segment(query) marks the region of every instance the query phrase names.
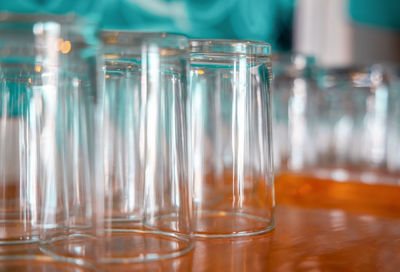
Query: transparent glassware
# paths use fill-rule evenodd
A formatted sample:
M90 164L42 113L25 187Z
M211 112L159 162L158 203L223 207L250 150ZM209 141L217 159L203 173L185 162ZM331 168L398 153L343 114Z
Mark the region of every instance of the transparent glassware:
M398 90L391 87L386 69L379 64L367 67L356 67L320 69L318 75L318 81L321 93L317 107L318 118L313 125L315 133L316 157L312 167L317 166L318 170L314 174L322 178L326 177L339 181L360 181L365 183L394 184L398 183L398 171L392 171L388 166L388 156L391 151L389 147L390 143L388 135L392 128L390 124L394 118L398 118L395 113L397 108L394 103L399 103Z
M273 55L273 83L272 94L274 150L274 160L276 173L290 169L295 170L303 167L306 162L313 159L315 155L314 150L313 130L311 125L313 121L317 116L314 104L318 103L318 98L319 92L316 77L317 68L314 57L293 53L282 53Z
M190 40L190 82L188 115L189 137L189 170L193 203L193 228L195 237L228 237L252 235L266 232L274 228L274 181L272 151L270 86L271 72L270 45L260 42L225 40Z
M91 71L95 71L95 53L91 51L91 44L86 41L88 26L75 16L25 15L2 13L0 18L0 246L40 242L42 250L52 255L67 259L94 260L93 251L87 248L83 253L83 237L95 237L97 228L93 222L94 203L90 159L90 140L93 136L91 126L92 103L94 98L95 78Z
M101 137L97 158L102 158L98 168L104 180L104 226L102 262L108 264L150 261L178 256L188 252L192 248L190 220L189 186L187 174L187 151L186 118L188 41L185 37L160 33L144 33L104 31L101 34L102 45L101 56L103 60L103 85L100 100L98 137Z
M388 111L387 121L386 150L386 167L389 172L396 173L400 176L400 124L398 120L400 119L400 107L398 106L400 101L400 66L391 64L380 65L380 69L383 69L386 79L388 83L389 90L388 105L387 103ZM400 185L400 177L397 181L397 185Z
M399 99L399 91L394 79L390 80L390 74L388 69L381 65L360 67L319 68L314 78L318 84L318 88L314 90L305 89L305 93L312 94L312 102L305 105L305 112L313 114L304 114L298 119L292 118L292 122L297 122L296 126L303 126L308 132L306 138L311 138L308 145L298 146L301 155L296 168L286 168L285 170L293 174L325 180L345 182L359 182L370 184L399 185L399 176L398 157L395 153L399 142L397 126L399 115L398 107ZM295 131L291 131L292 137L296 137ZM289 159L293 160L293 154L289 154Z

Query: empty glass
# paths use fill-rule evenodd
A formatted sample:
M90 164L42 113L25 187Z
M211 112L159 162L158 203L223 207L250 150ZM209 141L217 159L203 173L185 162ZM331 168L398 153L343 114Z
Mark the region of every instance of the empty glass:
M252 235L270 231L274 226L274 183L272 153L270 84L271 74L270 46L266 43L258 42L223 40L190 40L190 83L188 116L189 130L189 171L192 189L194 217L193 224L195 237L226 237Z
M162 33L143 33L103 31L101 35L103 46L101 54L103 61L103 85L98 116L99 130L98 128L99 145L97 158L100 162L97 171L104 180L104 226L102 263L120 263L148 261L178 256L187 252L193 247L190 238L190 212L187 170L186 99L188 41L184 37Z
M90 140L93 136L90 127L91 106L94 96L94 78L91 71L95 71L95 54L90 52L91 47L86 38L90 26L74 16L52 16L6 14L0 14L0 246L5 245L33 243L41 241L43 251L52 255L66 258L77 257L84 263L86 259L94 261L93 251L85 246L84 240L93 238L97 233L93 221L94 203L90 161Z
M400 66L392 65L387 65L379 68L383 68L388 81L389 87L388 108L387 125L386 130L387 128L386 142L387 140L386 149L386 165L387 169L391 172L395 172L400 174L400 125L399 121L400 117L400 107L398 106L400 102ZM397 185L400 185L400 177L397 182Z
M319 93L315 76L316 68L314 57L298 54L277 54L273 56L273 76L274 76L272 93L273 109L274 160L275 165L277 172L287 169L297 169L302 167L305 162L312 159L314 155L314 147L313 132L311 124L317 116L315 109L314 104L318 103L317 98Z

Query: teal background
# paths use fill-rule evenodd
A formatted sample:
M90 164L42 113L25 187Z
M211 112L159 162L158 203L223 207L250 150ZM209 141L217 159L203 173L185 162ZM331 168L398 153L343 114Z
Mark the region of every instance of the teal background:
M291 46L293 12L295 0L6 0L0 0L0 9L4 11L28 13L38 12L60 14L74 12L87 16L98 22L103 29L126 29L156 31L164 31L185 34L192 38L216 38L243 39L269 41L275 50L289 50Z
M184 34L192 38L214 38L243 39L267 41L272 45L274 51L281 51L290 50L292 45L293 13L297 0L0 0L0 10L4 11L26 13L34 13L38 12L60 14L74 12L89 17L98 22L103 29L125 29L155 31L164 31ZM366 25L368 27L378 27L393 30L400 30L400 0L348 0L348 12L354 23Z
M386 29L391 30L396 30L400 31L400 0L350 0L349 5L349 9L351 17L356 23L363 24L367 26L377 27Z

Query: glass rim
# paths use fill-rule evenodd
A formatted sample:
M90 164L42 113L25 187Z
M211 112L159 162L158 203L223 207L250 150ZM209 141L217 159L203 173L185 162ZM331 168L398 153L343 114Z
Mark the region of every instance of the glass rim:
M276 62L278 66L279 65L291 66L295 68L296 69L304 69L309 66L314 65L315 67L316 63L316 59L313 55L296 52L274 52L272 55L272 62Z
M371 65L355 65L332 67L318 67L318 75L317 77L319 86L323 88L329 88L335 86L337 81L340 80L348 82L352 82L353 85L359 87L371 87L376 86L387 83L388 70L387 72L382 65L378 64Z
M188 39L185 35L176 34L165 32L151 32L127 30L122 30L104 29L99 32L99 36L101 41L103 45L110 46L120 46L127 47L134 46L138 44L152 43L156 43L158 47L163 48L188 49Z
M190 53L211 53L222 54L242 54L255 56L262 57L267 57L271 56L271 47L270 43L259 41L241 40L229 39L189 39Z
M384 74L386 71L385 66L384 66L380 64L374 64L372 65L358 65L340 66L334 67L336 66L328 67L318 67L318 71L320 75L329 75L344 76L352 74L364 74L379 73Z

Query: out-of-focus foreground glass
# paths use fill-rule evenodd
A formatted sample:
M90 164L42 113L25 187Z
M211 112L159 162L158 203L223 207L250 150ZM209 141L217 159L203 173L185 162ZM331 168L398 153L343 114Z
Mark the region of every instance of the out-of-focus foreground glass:
M99 136L102 144L97 159L102 161L98 166L98 172L102 172L105 186L104 190L104 210L103 263L136 262L154 260L178 256L187 252L193 247L190 238L190 213L187 171L186 115L187 83L187 64L188 42L184 37L159 33L142 33L105 31L100 34L104 46L102 50L104 81L101 98Z
M282 126L287 121L288 138L279 137L279 146L288 146L288 152L279 151L281 162L278 173L283 174L289 174L288 179L293 176L343 182L349 181L373 184L398 185L400 178L399 142L400 138L398 121L399 115L398 103L400 102L398 82L393 72L381 65L375 65L370 67L326 69L318 69L318 73L309 79L310 84L300 76L287 79L290 88L275 83L275 96L282 97L285 93L285 98L281 100L275 99L274 108L280 110L275 112L275 122ZM287 111L287 119L281 116L278 111Z
M96 227L93 216L95 209L91 160L92 116L95 91L95 53L92 46L94 31L94 26L84 22L74 16L52 16L1 14L0 21L0 246L41 242L41 249L47 253L63 258L75 258L82 263L94 261L94 248L90 245L96 234Z
M274 183L272 155L270 96L271 63L270 56L271 47L267 44L259 42L219 40L191 40L189 108L189 142L190 149L189 170L192 188L194 213L193 226L195 235L199 237L222 237L251 235L268 231L274 227Z

